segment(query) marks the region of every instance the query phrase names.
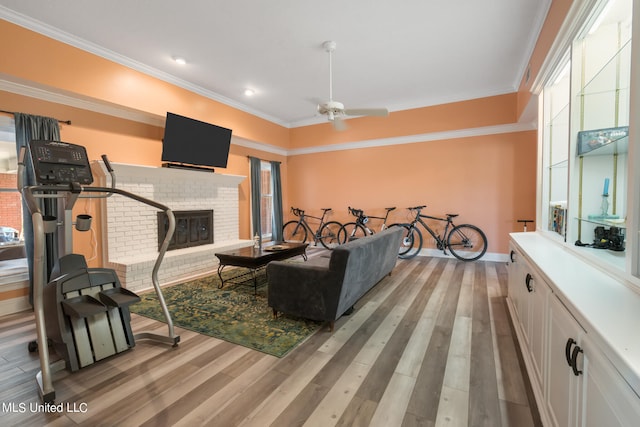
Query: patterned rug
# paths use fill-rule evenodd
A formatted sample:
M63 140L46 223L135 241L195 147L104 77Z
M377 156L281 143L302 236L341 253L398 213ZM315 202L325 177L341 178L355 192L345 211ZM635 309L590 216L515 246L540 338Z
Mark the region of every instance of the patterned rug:
M274 320L271 308L267 306L267 291L266 278L263 271L258 277L258 290L255 296L253 285L225 284L224 289L218 289L219 279L217 275L163 288L163 294L175 326L190 330L221 339L279 357L284 356L320 328L321 323L280 314ZM139 295L142 301L129 307L131 312L160 321L165 321L154 291ZM230 270L230 274L237 274L237 270Z

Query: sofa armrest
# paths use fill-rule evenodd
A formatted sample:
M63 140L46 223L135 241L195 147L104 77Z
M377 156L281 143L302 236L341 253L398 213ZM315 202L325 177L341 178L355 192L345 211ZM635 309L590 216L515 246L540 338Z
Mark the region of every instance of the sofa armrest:
M324 321L335 320L335 314L337 307L343 274L329 270L328 266L312 262L300 263L295 263L280 261L272 261L267 266L268 294L268 304L273 310L313 320Z

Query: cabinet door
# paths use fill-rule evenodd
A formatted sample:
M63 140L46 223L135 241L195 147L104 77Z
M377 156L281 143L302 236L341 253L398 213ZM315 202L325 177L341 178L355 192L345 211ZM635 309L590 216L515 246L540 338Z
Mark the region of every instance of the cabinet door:
M549 301L549 337L548 342L549 346L545 393L548 412L554 425L559 426L578 426L580 421L579 416L581 408L579 397L583 377L575 375L566 354L571 355L576 346L580 346L584 331L556 296L550 296ZM586 363L585 359L581 357L582 361Z
M529 323L529 302L525 290L524 277L524 271L529 269L525 259L520 252L512 249L511 254L512 261L509 266L509 286L508 295L515 310L518 322L520 325L523 333L523 337L527 346L529 345L529 333L528 329Z
M547 346L546 344L547 332L547 309L548 299L551 292L548 284L533 273L529 282L529 287L532 291L528 293L529 303L529 342L532 359L537 376L537 381L543 385L543 376ZM526 273L524 279L526 282Z
M583 341L583 349L587 359L588 366L583 368L584 374L582 394L582 425L586 427L597 427L601 426L614 427L618 426L622 427L640 424L640 399L620 375L603 353L585 337Z

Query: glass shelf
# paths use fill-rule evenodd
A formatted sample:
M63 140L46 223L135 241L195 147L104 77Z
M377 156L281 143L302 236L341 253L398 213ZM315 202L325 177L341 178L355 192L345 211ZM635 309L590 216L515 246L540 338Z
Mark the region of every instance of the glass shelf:
M567 168L568 166L568 160L564 160L557 163L548 166L549 169L558 169Z
M575 218L579 221L582 221L598 225L610 227L617 227L622 229L626 229L626 221L624 218L620 218L615 216L610 216L610 218L606 218L598 216L591 217L587 217Z

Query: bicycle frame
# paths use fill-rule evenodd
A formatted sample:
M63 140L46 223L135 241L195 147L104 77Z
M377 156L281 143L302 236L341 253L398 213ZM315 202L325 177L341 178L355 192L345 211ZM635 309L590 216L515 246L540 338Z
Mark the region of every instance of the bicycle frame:
M313 237L313 241L316 246L320 243L329 250L331 245L338 241L337 233L331 229L342 228L341 224L335 221L326 221L327 212L331 211L331 208L323 208L323 212L322 217L318 217L306 214L304 210L292 207L291 212L299 219L291 221L284 225L285 229L289 225L295 224L293 230L293 234L297 234L300 230L299 227L303 227L305 236L305 241L309 234ZM314 232L309 223L308 218L320 221L317 228Z
M447 254L447 247L448 247L446 239L450 228L455 227L451 218L443 218L426 215L422 214L418 211L415 218L410 224L410 228L416 227L416 223L420 223L425 230L429 233L436 242L437 248L443 250L444 253ZM445 222L447 223L445 226L442 236L439 236L423 219L423 218Z
M375 234L375 231L369 228L367 225L369 219L378 219L383 220L382 224L379 231L382 231L389 227L386 224L390 212L396 208L386 208L387 211L385 217L382 217L365 215L364 211L359 209L354 209L349 206L349 211L352 215L356 216L356 223L364 228L365 232L369 235Z
M306 228L311 235L312 235L314 240L314 244L319 242L320 236L320 231L325 222L323 221L327 211L324 211L322 217L317 217L310 215L304 213L304 211L300 211L298 216L299 216L298 224ZM320 221L320 222L316 231L313 230L306 219L307 217L315 219Z

